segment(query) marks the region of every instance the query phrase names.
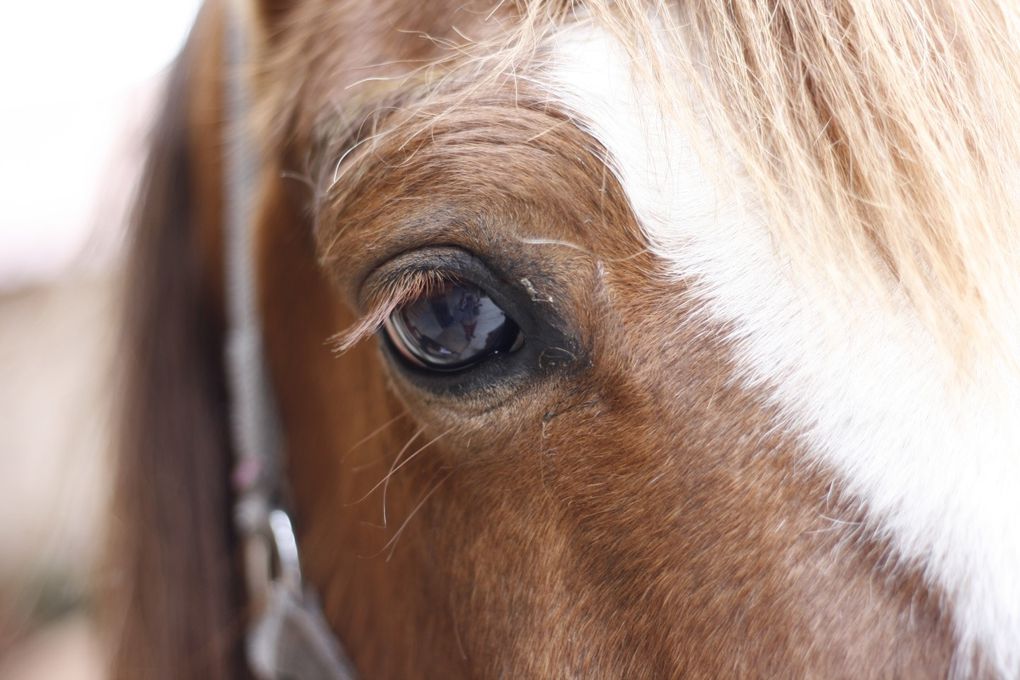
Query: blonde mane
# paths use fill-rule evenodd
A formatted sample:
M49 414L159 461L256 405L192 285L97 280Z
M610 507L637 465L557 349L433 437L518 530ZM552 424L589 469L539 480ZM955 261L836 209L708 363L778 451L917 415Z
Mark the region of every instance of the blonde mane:
M889 299L892 277L942 344L958 353L1000 342L1016 330L998 326L1012 323L1018 260L1016 228L1020 221L1020 19L1016 4L987 0L961 3L944 0L907 0L883 3L803 0L684 2L677 9L662 2L586 0L572 10L610 29L627 49L635 65L658 86L665 107L697 107L726 149L735 151L766 208L774 241L790 256L856 288L859 294Z

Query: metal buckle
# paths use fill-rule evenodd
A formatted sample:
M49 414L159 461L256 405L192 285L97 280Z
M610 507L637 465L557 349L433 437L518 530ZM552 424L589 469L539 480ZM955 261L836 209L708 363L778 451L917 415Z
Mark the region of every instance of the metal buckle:
M263 614L271 589L282 588L299 599L303 593L303 583L298 546L292 523L288 514L278 507L270 507L265 495L256 489L250 489L240 495L235 508L236 524L241 532L242 547L248 594L255 617Z
M295 594L300 596L302 592L302 576L297 541L289 515L280 508L271 510L267 518L273 556L272 564L275 569L273 581L282 585Z
M279 680L299 678L303 680L353 680L355 676L351 664L337 643L313 596L304 590L297 543L291 520L286 512L278 508L269 509L261 494L253 492L242 497L237 506L239 524L245 532L245 567L249 588L249 598L253 608L246 643L246 653L250 670L260 680Z

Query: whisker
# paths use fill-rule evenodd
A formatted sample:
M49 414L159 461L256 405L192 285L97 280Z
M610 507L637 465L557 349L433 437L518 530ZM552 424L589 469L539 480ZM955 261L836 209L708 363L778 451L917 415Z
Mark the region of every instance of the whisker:
M409 463L426 449L452 430L451 428L438 435L415 451L396 467L391 467L391 469L383 481L383 522L385 526L387 522L387 509L386 502L389 483L394 474Z
M395 465L415 440L423 433L424 429L418 429L405 444L398 454L394 461L393 465ZM358 504L366 500L385 480L385 478L381 480L365 494L357 500L347 505L346 507L350 507ZM391 465L391 472L393 468Z
M532 238L520 237L518 240L527 245L554 245L576 250L587 255L595 257L595 253L577 244L571 242L558 239L536 238Z
M560 121L548 126L539 132L525 140L525 144L530 144L544 136L566 125L570 125L570 121Z
M404 417L409 413L405 410L384 423L355 443L341 456L341 463L348 456L360 447L378 435Z
M318 189L316 184L308 174L295 171L284 171L280 173L281 179L296 181L308 188L314 196Z
M594 258L599 257L596 253L578 244L568 241L557 239L519 237L518 240L526 245L549 246L556 246L571 249ZM642 248L631 254L618 258L613 258L605 259L605 261L613 263L619 263L631 260L650 252L648 248Z
M359 473L377 466L384 461L380 458L377 457L371 460L349 468L351 473Z
M398 529L376 556L389 549L389 553L386 558L387 563L391 559L395 551L397 541L414 517L421 509L428 500L442 485L446 481L452 476L454 470L451 470L421 499Z

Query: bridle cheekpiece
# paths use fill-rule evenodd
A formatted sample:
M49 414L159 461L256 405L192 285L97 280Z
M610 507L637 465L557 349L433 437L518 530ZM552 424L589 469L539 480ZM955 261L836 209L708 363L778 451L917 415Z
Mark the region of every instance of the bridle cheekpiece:
M303 581L297 542L291 519L284 507L284 468L280 422L266 365L257 296L253 232L253 221L257 183L262 169L260 148L247 129L251 100L249 65L251 9L245 0L228 3L226 27L225 106L228 121L225 130L224 224L225 284L227 328L225 348L234 464L234 525L240 541L251 618L245 639L246 656L251 672L260 680L354 680L355 674L322 613L314 595Z

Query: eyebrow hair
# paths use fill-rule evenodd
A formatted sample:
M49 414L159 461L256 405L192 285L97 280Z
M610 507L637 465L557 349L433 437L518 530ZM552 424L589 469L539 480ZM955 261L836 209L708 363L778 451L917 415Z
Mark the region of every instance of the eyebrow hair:
M316 178L315 184L318 201L326 200L341 174L341 169L362 145L378 138L384 133L390 131L387 122L393 115L402 111L410 111L428 102L431 92L406 78L395 78L391 80L373 81L377 89L354 96L342 107L335 108L332 113L323 116L325 122L317 123L311 158Z

